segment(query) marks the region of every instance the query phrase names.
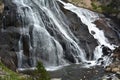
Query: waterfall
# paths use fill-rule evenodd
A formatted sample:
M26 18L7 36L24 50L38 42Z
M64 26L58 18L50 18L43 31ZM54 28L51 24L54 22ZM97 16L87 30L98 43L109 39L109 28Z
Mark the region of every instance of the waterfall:
M59 68L62 66L68 65L68 64L73 63L77 63L84 62L82 63L90 62L92 66L97 64L95 63L98 59L102 57L102 55L103 55L101 46L104 45L108 47L112 50L114 49L115 45L111 45L109 42L109 41L104 35L104 31L97 28L97 27L94 23L94 21L101 19L100 18L98 14L89 10L83 8L79 8L69 3L66 3L60 0L12 0L12 3L16 5L17 11L17 16L20 22L20 24L16 27L19 28L20 33L20 37L18 43L18 51L16 51L17 56L18 60L18 68L19 70L23 70L27 68L34 69L38 61L41 61L46 68L46 69L50 69L50 70ZM57 1L58 1L63 4L64 8L76 14L81 21L81 22L87 26L89 32L92 36L92 38L96 39L98 43L98 45L95 49L93 53L94 53L94 57L91 62L85 58L87 58L87 54L81 45L81 44L80 40L78 40L71 30L69 26L69 21L58 5ZM107 56L103 57L105 64L106 65L110 63L110 58Z
M97 28L95 24L94 25L94 21L98 20L99 19L100 19L98 14L89 10L83 8L77 7L72 4L63 2L64 1L59 0L57 0L63 4L65 9L69 10L74 13L81 19L82 23L85 23L83 24L87 25L89 32L95 39L97 39L99 45L95 48L94 55L94 60L96 60L96 61L100 58L103 56L101 55L103 55L101 46L104 45L108 47L112 50L115 48L115 45L110 44L108 40L104 35L104 31ZM110 62L111 61L109 57L104 57L103 58L105 62L105 65L108 65ZM95 32L95 34L91 33L94 32Z
M26 37L28 41L22 42L21 37L18 44L19 46L19 52L16 53L18 57L18 68L22 69L25 68L26 65L30 67L35 67L37 61L42 61L44 65L46 68L50 68L58 66L63 66L72 62L78 63L82 61L83 62L87 61L86 60L85 51L78 45L79 41L77 39L73 34L69 28L67 20L65 16L60 9L56 1L57 0L12 0L13 3L16 4L17 8L17 13L18 13L22 23L20 26L22 31L21 32L21 36L26 39ZM25 53L24 48L23 48L26 44L29 45L28 50L29 51ZM28 54L30 55L25 55ZM25 59L28 58L27 60Z

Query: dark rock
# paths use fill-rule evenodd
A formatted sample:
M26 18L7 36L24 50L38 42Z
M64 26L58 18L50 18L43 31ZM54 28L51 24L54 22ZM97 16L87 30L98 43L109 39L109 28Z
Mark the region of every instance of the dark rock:
M120 13L118 13L117 16L118 19L120 19Z
M53 78L61 78L63 80L102 80L102 76L106 75L105 74L104 69L101 67L95 66L97 67L86 68L82 68L82 66L80 65L74 65L76 64L68 66L67 66L61 69L56 71L50 72L49 73L52 79Z
M10 51L0 50L0 56L2 63L6 64L4 65L11 69L15 71L16 71L18 60L17 62L17 57L16 53L11 51L10 53ZM1 55L1 53L2 53L2 54Z
M94 35L96 33L93 31L90 32Z
M23 45L23 47L24 55L29 56L30 56L30 43L29 45L30 41L29 36L27 35L23 35L22 39Z
M1 16L0 27L0 57L3 64L9 68L15 71L18 66L17 54L15 53L19 51L19 47L18 43L20 38L21 33L20 35L20 28L16 28L19 24L18 25L19 20L17 19L17 15L18 15L16 11L16 6L10 1L8 1L4 0L4 4L5 4L4 10Z
M80 47L82 47L85 51L87 54L87 59L92 59L94 50L95 48L98 44L97 45L97 40L95 39L94 38L89 32L87 26L81 22L81 21L76 14L73 13L69 11L64 9L61 4L61 8L64 13L67 17L68 21L69 19L69 24L70 28L73 33L78 39L80 43L79 42ZM94 35L94 32L93 33Z
M99 29L104 31L104 33L108 40L111 44L119 45L120 41L119 29L117 29L117 25L110 20L106 19L107 18L104 18L100 19L96 21L95 22L95 23Z
M112 51L109 47L102 45L102 50L103 56L110 56L112 53Z
M40 33L37 33L40 31L34 31L34 34L33 31L33 27L35 26L31 26L31 25L26 28L28 28L27 34L21 33L21 30L26 27L23 26L23 23L27 26L30 22L32 24L31 20L28 18L23 22L22 23L22 19L23 17L18 14L17 10L17 6L9 0L4 0L5 6L3 13L0 19L2 20L0 26L0 56L3 63L7 66L13 70L15 70L17 67L17 59L16 52L18 52L22 49L19 49L19 41L21 41L22 48L23 52L23 59L22 61L24 65L22 65L28 67L31 65L29 59L30 59L29 57L31 52L30 47L35 47L35 56L37 52L37 57L44 59L46 62L49 61L48 56L48 51L44 52L46 50L41 49L41 46L46 44L48 40L49 36L46 35L48 34L44 34L44 31ZM69 11L64 9L62 5L59 2L59 4L61 7L61 9L67 17L68 20L66 22L65 20L62 22L65 22L69 24L70 29L78 39L78 40L74 38L81 48L84 49L87 54L86 58L90 60L93 59L93 55L95 47L98 45L97 40L90 34L86 25L82 23L80 19L77 16L77 15ZM51 36L54 36L56 40L58 40L62 46L62 47L64 51L64 58L65 58L70 61L70 62L75 63L75 60L73 54L72 56L73 52L75 55L76 51L77 50L73 50L74 48L73 44L67 41L61 33L59 33L55 30L54 29L55 25L53 25L49 24L50 21L44 13L45 12L39 11L43 14L39 14L42 15L44 20L42 20L48 22L44 25L46 25L50 27L46 27ZM119 44L119 38L118 40L119 33L116 27L112 27L112 28L107 25L106 21L106 19L102 19L95 22L100 29L105 31L106 32L105 34L111 43L112 44ZM39 39L37 40L36 41L37 48L36 46L33 46L33 34ZM55 41L53 41L50 37L49 41L51 42L52 46L56 47ZM21 8L23 11L28 10L29 12L29 8L27 7L23 7ZM42 36L47 37L45 41L40 38ZM91 33L94 34L96 33L92 31ZM56 53L57 50L55 50L54 52ZM52 50L51 49L51 54L52 52ZM81 61L80 59L79 62ZM111 25L113 25L112 23ZM47 48L46 46L45 48Z
M120 46L118 47L113 51L113 56L112 54L113 60L113 61L120 60Z
M17 12L17 6L16 5L11 2L13 1L9 1L5 0L3 1L5 5L2 18L3 25L4 27L3 28L5 29L11 26L17 27L20 26L21 22L21 19L18 13Z

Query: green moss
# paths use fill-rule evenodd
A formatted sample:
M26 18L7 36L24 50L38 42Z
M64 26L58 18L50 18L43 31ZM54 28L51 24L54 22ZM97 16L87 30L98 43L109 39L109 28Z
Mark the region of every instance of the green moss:
M94 1L91 3L92 9L93 10L99 12L103 12L103 11L100 5L99 5L95 2Z
M0 6L3 2L3 0L0 0Z
M0 74L0 80L50 80L50 78L42 63L38 62L37 69L30 74L32 75L29 75L29 77L22 74L17 73L11 70L4 66L5 65L0 62L0 67L3 73L4 71L5 73L2 77Z
M120 12L118 8L117 10L118 5L120 5L120 3L117 3L114 1L115 2L112 1L109 5L99 4L98 6L97 1L95 1L93 0L91 4L92 5L92 9L95 11L103 13L119 13ZM116 3L117 5L114 4ZM115 9L115 7L116 7L116 8Z
M93 2L91 4L94 10L95 9L96 10L97 9L97 5Z
M119 10L115 9L111 8L113 7L102 6L101 7L103 11L103 12L110 13L116 13L120 12Z
M0 80L33 80L30 78L26 77L23 75L21 75L11 70L4 66L4 63L3 65L1 61L0 63L0 67L3 72L4 72L6 73L2 76L0 76Z

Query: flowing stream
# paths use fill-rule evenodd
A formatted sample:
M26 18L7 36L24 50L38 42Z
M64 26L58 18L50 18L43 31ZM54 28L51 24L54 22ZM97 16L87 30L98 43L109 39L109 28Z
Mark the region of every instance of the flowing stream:
M23 31L21 31L21 36L27 35L28 37L30 34L29 45L32 45L29 47L30 53L33 55L29 55L30 58L36 56L36 58L32 58L32 65L30 65L28 66L34 67L36 63L36 60L41 60L45 66L46 68L64 65L69 64L64 58L66 53L64 52L62 47L56 36L53 36L48 32L47 28L51 29L54 33L54 35L57 34L59 34L65 42L65 46L67 46L67 51L68 49L70 53L67 55L71 54L70 55L75 62L75 63L79 63L79 60L84 62L85 60L86 62L85 54L84 50L79 47L81 46L78 46L77 39L70 30L66 22L66 19L64 15L60 9L56 1L54 0L17 0L13 0L13 4L14 2L17 6L19 16L21 16L23 24L22 25ZM23 41L19 41L19 52L17 52L18 56L18 68L24 68L25 64L29 63L27 61L26 63L22 60L27 56L24 56L23 49L21 45ZM31 34L30 31L31 27L32 29Z
M116 45L110 44L108 40L104 35L104 31L97 28L95 24L94 25L94 21L98 20L99 19L99 15L96 13L86 9L77 7L72 4L63 2L64 1L58 0L60 2L64 5L64 8L71 11L76 14L77 14L77 16L81 19L82 23L85 23L83 24L87 25L88 29L90 34L93 35L94 38L98 40L98 44L100 44L95 48L94 55L94 59L97 60L103 56L101 55L103 55L101 46L103 45L108 47L112 50L115 50L113 49L117 46ZM103 57L103 58L105 62L105 67L107 64L108 66L111 61L109 57L107 56L105 57ZM96 33L94 34L92 34L92 31Z
M84 49L81 48L79 40L76 38L69 28L67 19L66 17L60 9L58 4L56 0L12 0L13 3L17 5L17 12L22 21L21 28L21 37L20 37L18 45L19 45L19 51L17 52L16 53L18 57L18 69L22 70L23 69L30 68L34 68L36 65L37 61L42 61L44 65L47 69L55 69L56 67L60 68L58 67L64 66L70 64L70 62L76 63L85 62L89 62L86 58L86 54L84 50ZM87 9L79 8L69 3L66 3L60 0L58 0L59 2L63 4L65 9L69 10L77 15L85 25L87 25L89 32L95 39L97 39L99 46L97 46L94 52L94 57L93 62L94 62L102 56L102 50L101 45L103 45L107 46L111 49L114 49L114 45L110 45L109 41L107 39L104 35L104 33L101 29L100 31L93 22L99 18L98 14L88 10ZM28 52L25 52L24 49L26 44L30 47L28 47ZM92 31L96 32L94 33L96 34L92 34ZM23 41L27 42L25 44ZM93 63L94 66L95 63ZM26 40L27 38L27 41L24 40ZM25 55L28 54L30 55Z

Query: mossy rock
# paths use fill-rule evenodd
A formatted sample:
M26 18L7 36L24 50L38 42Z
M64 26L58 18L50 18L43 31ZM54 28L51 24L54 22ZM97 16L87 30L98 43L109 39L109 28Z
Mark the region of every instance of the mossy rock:
M32 75L21 74L13 71L9 69L3 64L2 63L1 61L0 64L0 70L1 68L0 72L3 72L4 74L5 75L0 75L0 80L50 80L50 78L42 63L40 62L39 61L36 69L37 70L35 70L30 74Z
M9 69L3 64L2 63L0 60L0 68L1 68L0 72L5 74L1 75L0 76L0 80L33 80L29 77L28 77L25 75L20 74L13 71Z

